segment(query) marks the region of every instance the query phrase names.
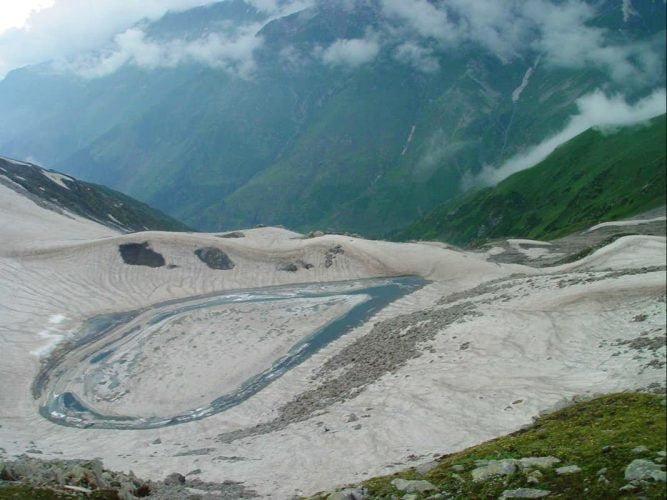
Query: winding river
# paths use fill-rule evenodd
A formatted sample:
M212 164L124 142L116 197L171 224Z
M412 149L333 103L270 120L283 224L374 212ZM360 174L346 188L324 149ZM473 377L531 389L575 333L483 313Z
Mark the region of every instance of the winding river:
M343 282L305 284L264 288L204 295L166 302L141 310L91 318L82 327L73 341L63 346L47 361L33 384L33 394L41 400L40 414L57 424L82 428L127 429L148 429L180 424L209 417L240 404L327 345L366 321L386 305L424 286L427 282L418 276L399 277L358 280ZM67 388L68 372L76 367L93 365L106 362L120 344L142 336L142 328L131 322L140 315L144 318L141 324L145 326L159 324L181 315L227 304L235 304L348 296L356 296L352 306L334 319L310 332L289 348L288 352L274 361L270 367L249 377L234 390L220 395L203 406L167 416L132 416L105 414L88 403L72 389Z

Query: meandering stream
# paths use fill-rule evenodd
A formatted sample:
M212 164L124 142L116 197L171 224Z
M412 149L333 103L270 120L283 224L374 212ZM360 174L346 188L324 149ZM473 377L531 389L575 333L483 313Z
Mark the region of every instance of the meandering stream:
M42 398L40 413L51 421L62 425L85 428L128 429L141 429L156 428L198 420L224 411L243 402L327 345L361 324L391 302L424 286L427 282L421 278L409 276L330 283L321 283L262 288L200 296L158 304L144 310L92 318L85 323L73 343L60 349L57 355L48 362L33 385L33 392ZM341 296L363 296L364 300L355 302L354 306L328 323L316 329L294 344L285 355L274 361L271 367L251 376L236 389L213 399L209 404L173 415L144 417L138 416L108 415L95 409L72 390L63 389L60 379L67 380L67 370L82 363L93 365L100 363L113 354L119 344L142 334L141 328L130 324L140 313L144 319L142 325L154 325L184 313L229 304L304 299Z

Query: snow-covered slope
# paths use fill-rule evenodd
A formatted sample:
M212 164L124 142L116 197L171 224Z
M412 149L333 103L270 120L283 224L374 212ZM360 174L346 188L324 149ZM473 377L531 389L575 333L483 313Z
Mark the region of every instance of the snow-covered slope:
M458 251L441 245L371 241L336 234L310 238L279 228L259 228L232 234L199 234L148 232L125 234L69 213L49 210L9 187L0 184L0 221L3 237L0 246L0 401L0 452L6 456L40 451L40 457L101 457L109 468L132 470L145 477L160 478L170 472L200 470L197 477L207 481L236 480L263 496L282 499L391 471L401 464L458 449L520 428L540 412L576 395L664 386L665 347L652 350L633 340L665 336L665 237L648 236L624 237L581 261L550 269L488 262L485 255ZM144 310L158 303L221 291L242 292L269 286L322 283L413 274L430 280L424 287L391 303L237 406L198 421L146 430L89 429L56 425L38 414L43 395L33 392L35 378L50 360L80 338L83 321L104 314ZM189 391L204 399L217 397L215 384L197 382L212 358L193 350L214 351L232 340L243 343L243 330L273 343L272 332L307 332L315 304L295 301L287 309L259 304L224 315L184 312L162 330L163 342L146 341L138 365L151 367L141 374L155 401L167 406ZM137 401L121 393L117 401L100 401L106 412L132 410L140 417L151 413L152 399ZM322 320L337 316L342 301L333 300L319 304ZM117 369L111 357L98 361L105 370ZM196 252L203 249L220 258L204 261ZM249 365L255 361L252 349L244 349ZM270 344L261 344L256 351L264 357ZM196 319L197 329L183 327ZM221 388L234 381L220 380Z

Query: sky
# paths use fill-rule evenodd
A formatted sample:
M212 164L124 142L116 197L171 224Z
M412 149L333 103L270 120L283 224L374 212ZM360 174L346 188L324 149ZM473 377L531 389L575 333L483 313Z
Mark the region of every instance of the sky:
M595 4L581 0L474 0L378 0L382 13L382 22L358 38L336 40L327 46L313 48L308 54L285 51L291 62L299 60L353 69L372 62L381 54L391 54L395 60L426 74L443 70L437 56L438 51L454 50L463 43L474 42L505 63L524 60L528 52L541 55L540 64L577 69L596 67L608 72L611 80L628 84L650 86L662 69L661 53L647 41L620 43L611 31L595 26L590 22L596 15ZM141 19L156 20L170 10L182 10L227 0L0 0L0 80L13 69L49 61L54 69L71 71L88 78L107 76L127 64L148 68L196 62L222 68L246 78L251 78L255 63L255 52L262 47L263 40L256 36L263 23L253 23L237 26L225 33L211 33L189 40L152 41L137 24ZM339 2L345 9L369 0L243 0L266 14L267 18L295 11L319 2ZM639 0L624 0L617 3L618 18L626 21L638 15L635 8Z
M0 34L11 28L21 28L25 25L32 12L38 12L44 8L52 5L54 0L23 0L19 2L5 0L3 3L0 3Z

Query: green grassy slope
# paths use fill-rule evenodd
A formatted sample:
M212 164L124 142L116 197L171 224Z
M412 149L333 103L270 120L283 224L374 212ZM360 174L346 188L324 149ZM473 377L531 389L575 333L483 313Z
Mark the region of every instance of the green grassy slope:
M665 160L665 114L645 124L606 132L590 129L559 147L545 160L532 168L516 173L494 187L464 194L442 205L398 234L392 235L398 239L437 239L456 244L467 244L480 240L503 237L525 237L537 239L552 239L599 222L629 216L665 204L666 165Z
M609 395L573 405L538 419L534 425L529 428L441 458L435 467L423 475L412 469L389 476L370 479L364 483L371 499L387 499L400 497L401 493L390 482L395 479L427 480L436 487L437 492L447 494L441 498L460 498L473 499L499 498L503 491L524 488L552 491L548 498L587 499L632 498L665 498L665 483L651 479L638 482L634 488L623 492L618 490L631 482L625 478L625 469L634 459L641 459L664 465L665 435L666 430L664 396L630 393ZM474 482L470 472L477 467L476 461L555 456L561 461L552 468L524 470L517 468L516 473ZM572 474L558 475L554 468L577 465L581 470ZM435 490L417 495L417 498L434 498ZM314 498L326 498L325 494Z

